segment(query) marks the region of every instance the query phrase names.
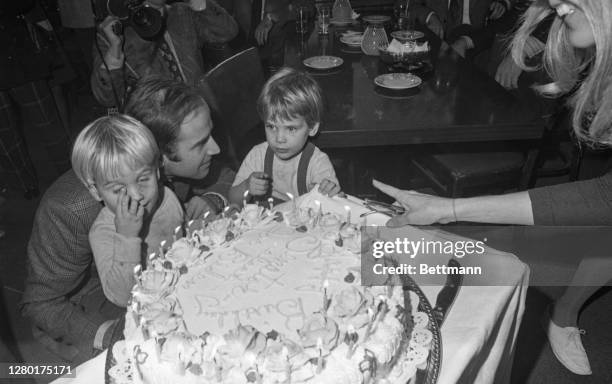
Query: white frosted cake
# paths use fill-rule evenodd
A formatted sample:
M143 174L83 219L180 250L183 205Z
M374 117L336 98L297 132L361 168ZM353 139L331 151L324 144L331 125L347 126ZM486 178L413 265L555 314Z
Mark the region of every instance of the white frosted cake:
M427 316L416 312L417 296L412 297L414 308L406 308L402 287L362 287L360 276L360 233L358 225L346 215L338 201L313 192L284 207L284 212L248 205L239 214L218 219L174 242L170 248L150 257L146 271L135 270L138 282L133 291L133 299L126 316L125 340L115 344L112 352L117 363L109 372L115 383L320 383L408 383L414 376L417 368L425 366L432 335L427 329ZM331 205L341 214L329 212Z

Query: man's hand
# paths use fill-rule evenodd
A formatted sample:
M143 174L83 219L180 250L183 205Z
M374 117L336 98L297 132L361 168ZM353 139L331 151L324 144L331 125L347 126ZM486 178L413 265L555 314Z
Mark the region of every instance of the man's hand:
M123 39L123 35L117 35L113 29L113 27L116 23L120 23L119 19L116 17L108 15L104 20L99 26L98 28L109 43L111 50L117 48L121 49Z
M255 196L261 196L267 194L270 188L270 176L263 172L254 172L249 176L248 183L248 190L250 195Z
M114 220L117 233L118 233L128 238L138 237L142 228L144 213L144 208L140 203L129 196L125 188L123 188L119 194L117 200L115 216Z
M501 85L505 88L510 89L514 89L518 88L518 81L521 74L522 70L514 61L511 55L507 55L502 61L498 67L495 76L495 80Z
M202 219L206 212L210 212L209 217L213 217L216 212L214 207L210 206L206 200L199 196L193 196L189 201L185 203L185 211L187 221L191 220Z
M406 209L406 213L393 217L387 222L387 226L392 227L397 227L410 224L415 225L427 225L435 223L447 223L453 221L454 217L452 199L443 198L419 193L414 191L404 191L377 181L373 179L373 186L395 199Z
M273 22L272 21L269 17L265 17L256 28L255 33L254 31L255 38L258 44L263 46L266 42L268 38L269 33L273 26Z
M330 197L332 197L340 193L340 187L335 183L327 179L323 179L319 185L318 191L321 193Z
M451 46L455 52L463 58L465 58L466 53L467 51L470 47L468 41L465 39L469 39L469 38L465 36L461 36L461 37L454 41L451 45Z
M489 10L489 19L494 20L498 19L504 15L507 10L505 4L500 1L492 1Z
M429 17L429 19L427 22L427 27L435 34L441 39L445 38L444 37L444 28L442 23L438 16L434 13Z

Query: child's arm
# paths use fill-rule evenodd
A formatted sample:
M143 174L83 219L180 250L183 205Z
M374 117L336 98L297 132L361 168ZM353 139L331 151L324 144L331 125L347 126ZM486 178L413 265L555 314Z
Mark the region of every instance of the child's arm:
M89 237L96 265L105 295L110 301L119 306L125 307L130 299L135 280L133 275L135 266L141 263L142 246L143 242L140 236L143 222L144 208L134 200L130 198L124 190L119 195L114 222L102 219L101 222L96 221L90 231Z
M240 207L244 199L244 193L248 190L250 196L261 196L267 194L271 185L270 182L271 180L269 176L263 172L253 172L248 178L230 188L229 197L230 203L236 204Z
M309 184L311 189L314 185L319 184L319 192L325 195L332 197L341 192L341 188L336 176L333 166L327 155L321 151L317 149L314 154L309 165Z

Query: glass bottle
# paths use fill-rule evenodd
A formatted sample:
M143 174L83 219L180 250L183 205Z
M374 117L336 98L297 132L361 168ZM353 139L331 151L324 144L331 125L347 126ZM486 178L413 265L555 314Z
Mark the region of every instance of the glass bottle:
M362 41L361 46L362 51L367 55L378 56L380 53L378 49L379 46L384 46L388 45L388 38L386 32L384 28L384 22L378 22L370 21L364 33Z

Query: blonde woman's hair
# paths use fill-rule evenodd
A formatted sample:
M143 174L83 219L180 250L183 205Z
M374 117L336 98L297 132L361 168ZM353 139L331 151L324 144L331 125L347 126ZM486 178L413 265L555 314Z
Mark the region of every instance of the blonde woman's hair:
M142 123L131 117L124 115L115 115L99 118L84 128L78 136L73 147L71 160L74 171L83 184L89 187L97 182L101 183L121 177L126 168L133 170L147 166L157 167L159 163L159 151L155 140L152 134Z
M304 119L309 128L320 122L323 110L323 98L321 89L317 82L310 76L303 72L288 68L282 68L267 81L262 90L258 99L257 108L260 118L264 121L283 121L294 119L300 117Z
M553 83L534 88L547 96L555 97L570 93L568 103L573 109L572 127L577 137L592 145L612 145L612 0L574 0L583 12L593 31L595 46L586 49L576 48L570 43L567 28L562 19L557 16L550 29L543 59L544 67L553 80ZM553 11L546 0L535 0L523 17L522 23L513 39L511 49L513 58L524 70L534 70L525 64L524 48L526 40L540 22Z

